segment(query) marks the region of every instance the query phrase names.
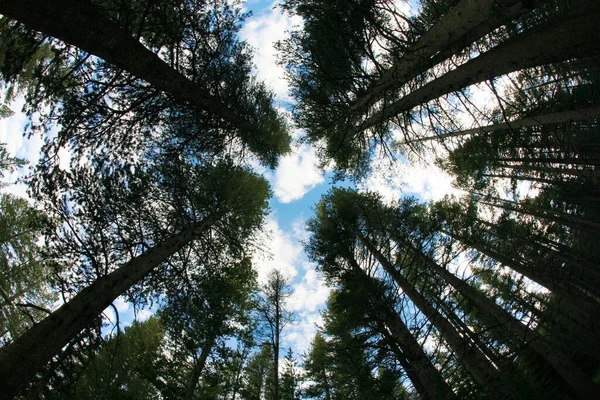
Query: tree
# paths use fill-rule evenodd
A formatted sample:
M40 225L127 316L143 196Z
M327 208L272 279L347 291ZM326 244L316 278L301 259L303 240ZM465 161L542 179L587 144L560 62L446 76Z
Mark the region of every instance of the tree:
M9 343L30 327L48 314L53 298L47 283L50 275L50 265L43 259L40 248L37 243L47 222L42 213L32 208L25 199L18 198L9 194L0 194L0 201L0 271L0 295L2 299L0 310L0 335L3 343Z
M500 326L504 329L495 333L493 341L501 340L509 344L512 349L526 348L537 355L531 358L524 357L523 369L536 362L532 358L538 357L546 362L579 397L592 399L597 389L588 372L577 365L576 359L561 349L550 339L544 337L463 280L457 277L436 261L442 251L450 245L439 233L436 220L425 209L408 200L398 204L396 209L384 206L376 195L337 189L324 198L322 205L327 212L322 217L325 221L320 224L332 229L331 240L318 245L321 266L330 257L334 257L341 243L340 235L347 236L348 246L353 242L355 256L346 250L344 256L339 255L357 271L363 269L377 275L377 266L381 267L385 273L424 315L438 331L447 344L460 357L460 361L485 391L489 389L482 372L491 367L491 377L497 368L497 379L503 379L511 388L520 381L519 374L490 349L460 320L468 317L456 313L446 300L440 298L438 293L448 284L465 300L472 304L468 312L478 316L479 324L487 325L489 330ZM376 260L375 264L360 265L360 260L370 256ZM593 341L588 341L594 349Z
M163 349L165 338L165 330L159 318L153 317L144 322L134 321L132 325L116 335L106 339L97 353L83 360L85 364L78 365L78 378L71 387L59 388L45 395L48 398L89 399L104 398L135 399L154 399L164 390L160 378L163 367Z
M242 169L224 165L211 168L196 167L186 170L185 179L163 181L164 189L173 190L169 194L179 198L180 202L168 203L172 199L164 198L167 213L159 217L160 223L171 213L167 230L156 236L154 241L137 254L125 252L124 258L129 260L120 264L116 269L110 264L105 266L108 270L46 318L23 334L10 345L3 348L0 357L0 366L3 378L4 396L9 399L55 354L74 336L91 324L106 307L149 274L176 252L219 226L224 234L232 239L232 251L236 250L262 222L269 192L266 182L257 176ZM157 204L152 204L154 210L160 209ZM177 176L162 176L170 180ZM168 210L171 203L177 208ZM118 205L116 198L110 200ZM184 186L191 182L192 186Z
M310 398L318 398L326 400L332 400L332 387L330 367L332 364L325 339L322 332L317 332L311 343L310 352L304 356L304 367L306 371L306 375L308 380L312 381L303 392Z
M292 349L288 347L283 363L283 368L281 376L280 389L280 398L283 400L297 400L301 397L298 397L300 378L297 371L297 362L294 357Z
M198 255L189 257L186 263L201 264L201 267L182 266L185 276L174 288L170 288L166 306L159 313L171 339L172 364L177 364L174 374L170 374L168 381L173 380L172 387L180 386L181 392L178 397L189 399L199 398L198 392L202 393L202 380L211 358L216 358L219 349L227 347L224 342L235 339L244 340L245 328L239 327L251 326L250 320L251 296L256 289L256 274L250 260L246 258L238 262L227 262L227 254L217 254L213 251L207 251L200 248L192 251ZM182 383L176 382L182 380L182 375L186 377L186 381ZM222 361L217 358L212 364L218 364ZM200 395L203 399L207 395Z
M250 359L245 368L244 379L244 383L240 391L241 398L245 400L260 400L264 398L268 398L268 392L272 393L273 363L272 347L269 343L264 342L259 349Z
M288 279L277 269L270 271L265 284L261 288L262 292L258 300L257 307L257 313L263 332L272 348L273 364L273 390L272 395L274 400L279 400L279 354L282 335L284 328L293 322L293 313L286 307L287 299L291 296L292 292Z
M366 307L366 311L370 318L376 321L381 321L388 331L387 333L400 348L403 355L398 361L405 367L409 377L414 383L415 388L423 391L424 395L434 398L453 398L453 392L433 365L431 360L400 316L390 303L394 304L394 296L388 297L382 293L376 282L366 272L373 274L374 270L368 263L363 270L355 258L356 244L356 238L353 230L344 229L343 225L336 223L336 217L342 217L344 209L340 209L342 215L336 215L336 207L328 201L320 201L317 210L317 216L308 222L308 228L312 235L306 247L307 252L312 260L318 263L319 267L325 274L328 280L333 283L352 284L350 291L361 294L363 299L369 300L366 304L358 303L355 307L362 304Z
M30 206L27 200L3 193L0 198L0 342L5 344L17 337L30 326L40 320L48 314L53 298L47 283L51 270L49 263L45 262L38 241L46 228L50 225L46 215ZM7 172L11 172L25 164L24 160L9 156L4 145L0 143L0 179Z
M181 106L191 105L225 121L230 133L237 132L237 137L254 151L264 163L274 166L279 155L289 150L289 138L283 118L273 109L271 95L263 85L254 83L249 77L248 56L240 57L242 46L235 42L231 31L237 29L239 15L223 2L215 6L216 11L206 10L204 22L197 11L207 7L203 2L187 1L180 4L185 15L180 17L170 16L149 21L144 18L156 17L152 13L161 13L149 4L146 10L129 9L125 13L141 19L139 32L126 32L127 21L119 20L123 15L104 10L111 2L84 3L68 0L58 0L51 2L31 1L26 3L12 4L1 4L0 11L6 17L16 19L32 29L38 30L78 47L85 52L97 56L122 70L112 79L116 80L123 71L150 83L154 89L141 96L130 105L125 105L125 110L131 111L141 106L150 105L153 99L158 99L159 90L176 99L176 103ZM226 25L222 31L217 30L215 39L227 44L223 47L229 54L216 54L216 63L202 68L202 57L216 53L200 40L195 42L194 37L210 36L211 32L202 31L213 23L219 24L218 15L222 15ZM185 59L176 65L169 65L140 42L140 34L150 45L155 44L157 53L163 45L182 45L177 53L183 57L191 53L191 59ZM112 82L110 72L103 71L98 77L108 76L107 84L100 82L99 94L89 93L89 88L94 89L96 82L82 82L83 95L88 100L83 102L89 109L91 100L104 97ZM181 33L172 38L176 43L168 43L168 38L155 42L166 31L181 28ZM178 13L177 4L169 4L163 12ZM117 110L117 118L125 118L123 110ZM239 67L236 72L233 63L228 66L227 62L232 59ZM72 70L80 69L88 57ZM62 121L63 128L73 124ZM212 134L211 130L205 130L204 135ZM77 103L69 102L73 107Z
M339 170L363 176L368 170L373 151L379 145L387 155L393 152L391 130L397 127L409 142L415 126L436 129L435 123L446 117L452 126L459 126L460 122L455 116L453 98L462 101L459 93L445 100L444 96L458 92L474 84L490 80L508 73L577 58L583 58L599 53L594 45L580 51L570 51L566 47L584 45L592 32L577 31L576 27L586 18L596 19L597 7L594 3L584 0L570 8L533 2L503 2L504 9L491 2L461 1L450 11L448 6L457 2L425 2L427 12L423 12L412 29L418 32L416 41L408 34L402 45L383 49L384 54L391 54L394 61L391 67L379 69L374 75L380 75L358 91L352 91L352 79L344 75L328 77L351 81L341 92L346 97L322 94L319 101L312 101L310 89L322 87L316 71L319 66L315 49L326 42L321 32L310 30L311 24L298 35L303 35L303 41L286 49L285 61L290 65L293 82L300 104L295 116L299 124L307 130L307 138L320 147L323 163L334 162ZM302 6L305 2L291 2L302 16ZM359 49L358 54L365 58L372 49ZM316 13L310 16L317 21L325 16ZM373 23L364 16L364 25ZM461 17L471 15L468 21ZM360 83L360 76L354 81Z

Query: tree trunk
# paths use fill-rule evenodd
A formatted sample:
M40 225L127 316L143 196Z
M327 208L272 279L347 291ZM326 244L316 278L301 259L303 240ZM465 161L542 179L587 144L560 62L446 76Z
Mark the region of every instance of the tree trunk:
M591 40L600 30L600 19L597 5L590 5L588 14L545 24L535 29L523 33L502 43L472 60L445 74L375 113L358 126L349 128L347 136L354 137L362 131L373 127L415 107L442 96L469 86L512 72L531 67L583 57L589 57L600 53L600 41Z
M275 301L275 339L273 349L273 363L274 367L273 368L274 396L274 400L279 400L279 359L280 337L281 309L280 311L281 303L280 305L281 299L278 291Z
M552 124L558 124L577 121L583 121L595 118L600 118L600 105L595 105L590 107L566 111L550 113L542 115L530 117L526 117L516 120L510 122L500 123L459 131L405 141L397 144L408 144L419 143L431 140L442 140L448 138L473 135L500 130L518 130L522 128L536 126Z
M193 83L183 75L174 69L145 47L137 40L126 33L115 23L95 9L89 0L19 0L19 1L0 1L0 13L8 18L17 20L32 29L43 32L67 43L71 44L112 64L129 72L135 76L172 95L183 104L187 103L210 112L244 131L251 132L256 131L257 126L241 117L202 87Z
M439 265L433 260L419 251L411 248L423 264L440 276L477 307L485 316L489 318L493 326L502 327L511 334L506 336L513 343L519 345L523 342L527 344L544 359L558 372L577 395L584 399L594 400L600 392L600 386L596 384L569 358L537 333L521 323L508 312L464 281L460 279ZM598 342L590 351L597 355L599 351Z
M426 398L427 393L425 389L419 379L417 372L407 359L406 356L391 333L389 331L383 324L379 324L378 331L390 342L389 347L392 352L401 366L404 370L407 376L412 383L414 387L417 392L422 398Z
M205 365L207 359L211 352L215 342L215 337L211 336L206 342L202 349L200 356L194 363L192 373L188 387L186 393L185 400L193 400L195 391Z
M600 223L575 215L555 210L550 208L537 206L529 204L500 198L491 196L486 196L481 200L479 200L480 203L507 210L540 218L573 228L600 231Z
M408 375L411 379L418 379L417 385L423 387L426 393L425 399L456 399L455 395L437 370L433 365L421 346L404 323L398 314L387 305L385 300L377 296L369 277L360 267L356 260L352 257L348 257L347 260L351 265L353 269L364 281L368 295L368 301L373 305L371 318L382 322L389 330L394 340L400 347L406 359L413 368L416 373Z
M74 336L93 323L103 311L118 297L124 293L161 263L210 227L217 219L217 215L211 215L200 223L164 240L107 275L98 279L46 318L32 327L10 344L0 349L0 399L13 399L19 390L24 387L45 364L66 345Z
M580 314L575 317L584 325L595 313L597 306L585 295L575 288L565 285L565 281L557 276L561 272L543 270L527 264L522 263L510 256L499 252L484 243L478 243L465 237L442 229L440 232L451 237L469 247L490 258L495 260L537 283L545 287L557 296L572 304L574 308L578 309Z
M503 377L476 346L467 339L462 337L447 319L424 297L412 285L396 268L361 232L357 231L358 238L384 269L410 299L436 328L456 354L458 358L482 389L488 393L490 398L509 399L516 399L515 394L502 381Z
M404 83L446 59L520 14L528 10L521 0L462 0L432 27L420 37L402 57L394 62L394 65L384 72L380 78L367 93L358 99L350 108L350 113L354 113L378 101L387 89Z

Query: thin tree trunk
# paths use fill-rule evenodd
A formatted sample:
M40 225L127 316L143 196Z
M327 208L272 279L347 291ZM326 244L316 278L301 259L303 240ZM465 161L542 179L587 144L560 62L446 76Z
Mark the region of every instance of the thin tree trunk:
M375 113L358 126L349 128L347 136L352 137L385 121L424 103L474 84L479 83L512 72L541 65L583 57L589 57L600 53L600 41L592 40L600 29L599 6L591 4L587 14L545 24L535 29L523 33L502 43L472 60L445 74Z
M600 390L600 386L594 383L591 378L581 371L577 364L537 333L526 326L516 319L508 312L464 281L460 279L439 265L434 260L415 249L411 249L425 266L433 271L451 285L491 320L494 326L501 327L507 330L511 334L506 336L512 342L518 345L524 342L544 359L563 377L575 393L582 398L591 400L596 399ZM596 356L600 350L597 342L592 350Z
M547 288L556 296L571 304L574 311L569 316L583 326L588 326L594 316L597 315L598 306L576 288L570 287L567 285L551 271L543 271L530 265L524 264L507 255L502 254L493 249L488 246L483 245L445 230L441 230L440 232L487 256L510 268L516 272Z
M536 126L552 124L558 124L577 121L583 121L595 118L600 118L600 105L595 105L590 107L567 111L557 112L531 117L526 117L516 120L510 122L500 123L470 129L431 136L400 142L397 144L408 144L419 143L432 140L442 140L448 138L473 135L500 130L518 130L522 128Z
M381 324L379 324L380 326L376 329L390 342L389 347L392 352L395 356L397 360L404 370L409 379L412 383L414 387L417 392L422 398L426 398L426 391L418 378L417 372L412 366L401 349L397 342L387 328Z
M479 201L480 203L507 210L540 218L574 228L600 231L600 223L580 217L576 215L570 214L544 207L536 206L529 204L499 198L491 196L485 196L485 198Z
M174 96L183 104L187 103L208 111L231 123L241 130L252 132L256 131L256 124L245 120L202 87L193 83L183 75L174 69L145 47L137 40L126 33L115 23L95 9L90 0L21 0L17 1L0 1L0 13L8 18L17 20L32 29L43 32L67 43L71 44L112 64L127 71L157 88Z
M280 337L280 331L281 315L280 311L281 303L280 305L281 299L278 292L276 295L275 308L275 339L273 352L274 366L273 371L274 393L274 400L279 400L279 359Z
M467 339L461 336L447 319L424 297L412 285L396 268L361 232L357 230L357 236L366 248L377 260L384 269L410 299L437 329L448 344L455 352L460 361L484 391L488 392L491 398L508 399L516 399L515 395L502 380L504 378L479 349Z
M27 331L10 344L0 349L0 399L13 399L19 390L24 387L45 364L66 345L76 335L95 321L102 312L117 298L169 257L189 243L210 227L217 219L217 215L210 215L203 221L161 242L107 275L98 279L53 313Z

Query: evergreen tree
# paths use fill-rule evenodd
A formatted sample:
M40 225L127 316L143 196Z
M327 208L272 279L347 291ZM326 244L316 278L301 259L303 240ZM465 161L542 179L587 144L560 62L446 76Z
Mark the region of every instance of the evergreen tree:
M261 288L262 292L259 297L257 305L257 317L264 335L272 348L273 364L272 379L272 398L275 400L280 400L279 388L279 358L282 335L284 328L293 322L294 315L289 309L286 304L288 299L292 293L289 281L280 271L275 269L270 272L266 282Z
M185 169L185 178L172 170L156 171L158 180L150 179L144 182L151 191L144 197L142 180L141 186L136 186L134 181L129 185L130 195L139 200L130 204L120 202L111 191L91 193L90 203L79 203L91 207L79 215L89 228L86 233L93 234L94 222L98 222L94 214L93 201L100 207L108 201L114 205L114 209L107 208L99 217L110 217L100 224L106 224L98 233L101 237L93 243L103 243L102 234L123 237L120 242L111 243L116 251L111 255L113 260L100 257L101 264L77 234L84 234L85 224L80 232L67 232L67 236L58 237L62 243L73 248L73 243L77 244L76 255L82 254L84 262L77 267L93 277L92 283L82 289L59 309L27 331L3 350L0 363L5 381L3 385L7 397L13 395L55 354L82 330L93 323L101 312L119 296L141 281L178 251L193 241L215 234L213 229L220 227L224 238L229 238L232 252L240 251L255 229L261 224L269 191L265 181L242 169L224 165L211 168L199 167ZM114 217L123 216L123 221L127 221L128 207L136 207L140 202L151 208L146 216L149 222L141 233L147 242L137 251L138 241L129 242L112 222ZM86 190L101 189L91 184ZM120 201L127 201L128 197L121 194ZM163 187L154 186L153 182L161 182ZM135 215L139 217L140 209L135 209ZM150 204L149 199L153 199L158 203ZM168 226L161 225L168 221Z

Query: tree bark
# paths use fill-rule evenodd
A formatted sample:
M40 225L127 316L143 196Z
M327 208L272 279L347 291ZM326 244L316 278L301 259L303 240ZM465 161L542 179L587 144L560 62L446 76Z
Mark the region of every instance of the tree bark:
M16 395L52 357L60 351L74 336L93 323L103 311L117 298L169 257L182 248L211 226L218 218L214 214L205 218L202 222L166 239L107 275L98 279L46 318L34 326L10 344L0 349L0 399L13 399Z
M215 337L211 336L206 342L202 349L200 356L194 363L193 368L192 374L185 398L187 400L193 400L195 391L205 365L207 359L211 352L215 342Z
M599 306L577 288L566 285L564 280L555 275L553 271L543 270L532 265L522 263L485 245L473 241L442 229L440 232L459 241L468 247L473 249L486 256L497 261L505 266L522 275L543 286L552 292L556 297L569 304L571 310L568 317L583 327L588 327L592 333L597 331L593 324L597 324L595 317L599 310Z
M510 39L429 83L375 113L358 126L349 128L347 136L354 137L364 130L371 128L419 105L474 84L479 83L512 72L541 65L600 54L600 41L592 40L600 30L599 5L590 5L587 14L548 23Z
M347 260L350 264L355 272L363 279L368 286L367 290L369 303L373 304L372 310L383 310L380 312L373 312L371 317L387 326L394 340L402 350L408 363L412 366L415 372L414 374L407 374L410 379L418 379L417 385L424 388L426 394L425 399L454 399L456 398L451 389L431 362L429 358L425 353L420 345L397 313L386 304L385 300L375 295L375 291L369 280L371 279L362 269L353 257L348 257Z
M596 384L568 357L536 332L532 330L513 317L510 313L462 280L439 265L433 260L419 251L411 248L423 264L440 276L477 307L491 321L494 326L504 328L511 334L506 336L515 344L526 343L562 376L576 394L582 398L591 400L597 398L597 394L600 393L600 386ZM599 347L597 343L591 350L595 355L599 354Z
M65 42L69 43L118 67L151 84L158 89L174 96L183 104L189 104L208 111L243 131L256 132L257 126L241 117L202 87L193 83L183 75L174 69L145 47L137 40L126 33L115 23L95 9L89 0L19 0L19 1L0 1L0 13L8 18L17 20L32 29L43 32Z
M349 112L353 113L376 102L387 89L407 81L453 55L458 51L484 36L529 9L522 0L463 0L453 8L411 46L400 59L396 60L392 66L382 74L380 78L366 94L361 97L350 107Z
M502 382L503 377L476 346L467 339L462 337L452 325L425 297L421 295L405 277L401 275L394 265L358 230L356 234L364 246L369 251L409 298L438 330L447 343L454 351L462 364L484 391L488 392L490 398L507 399L516 399L515 395L506 384Z
M273 371L274 393L274 400L279 400L279 359L280 337L280 331L281 315L280 311L281 303L280 305L281 299L279 292L276 294L275 305L275 337L273 353L274 365Z

